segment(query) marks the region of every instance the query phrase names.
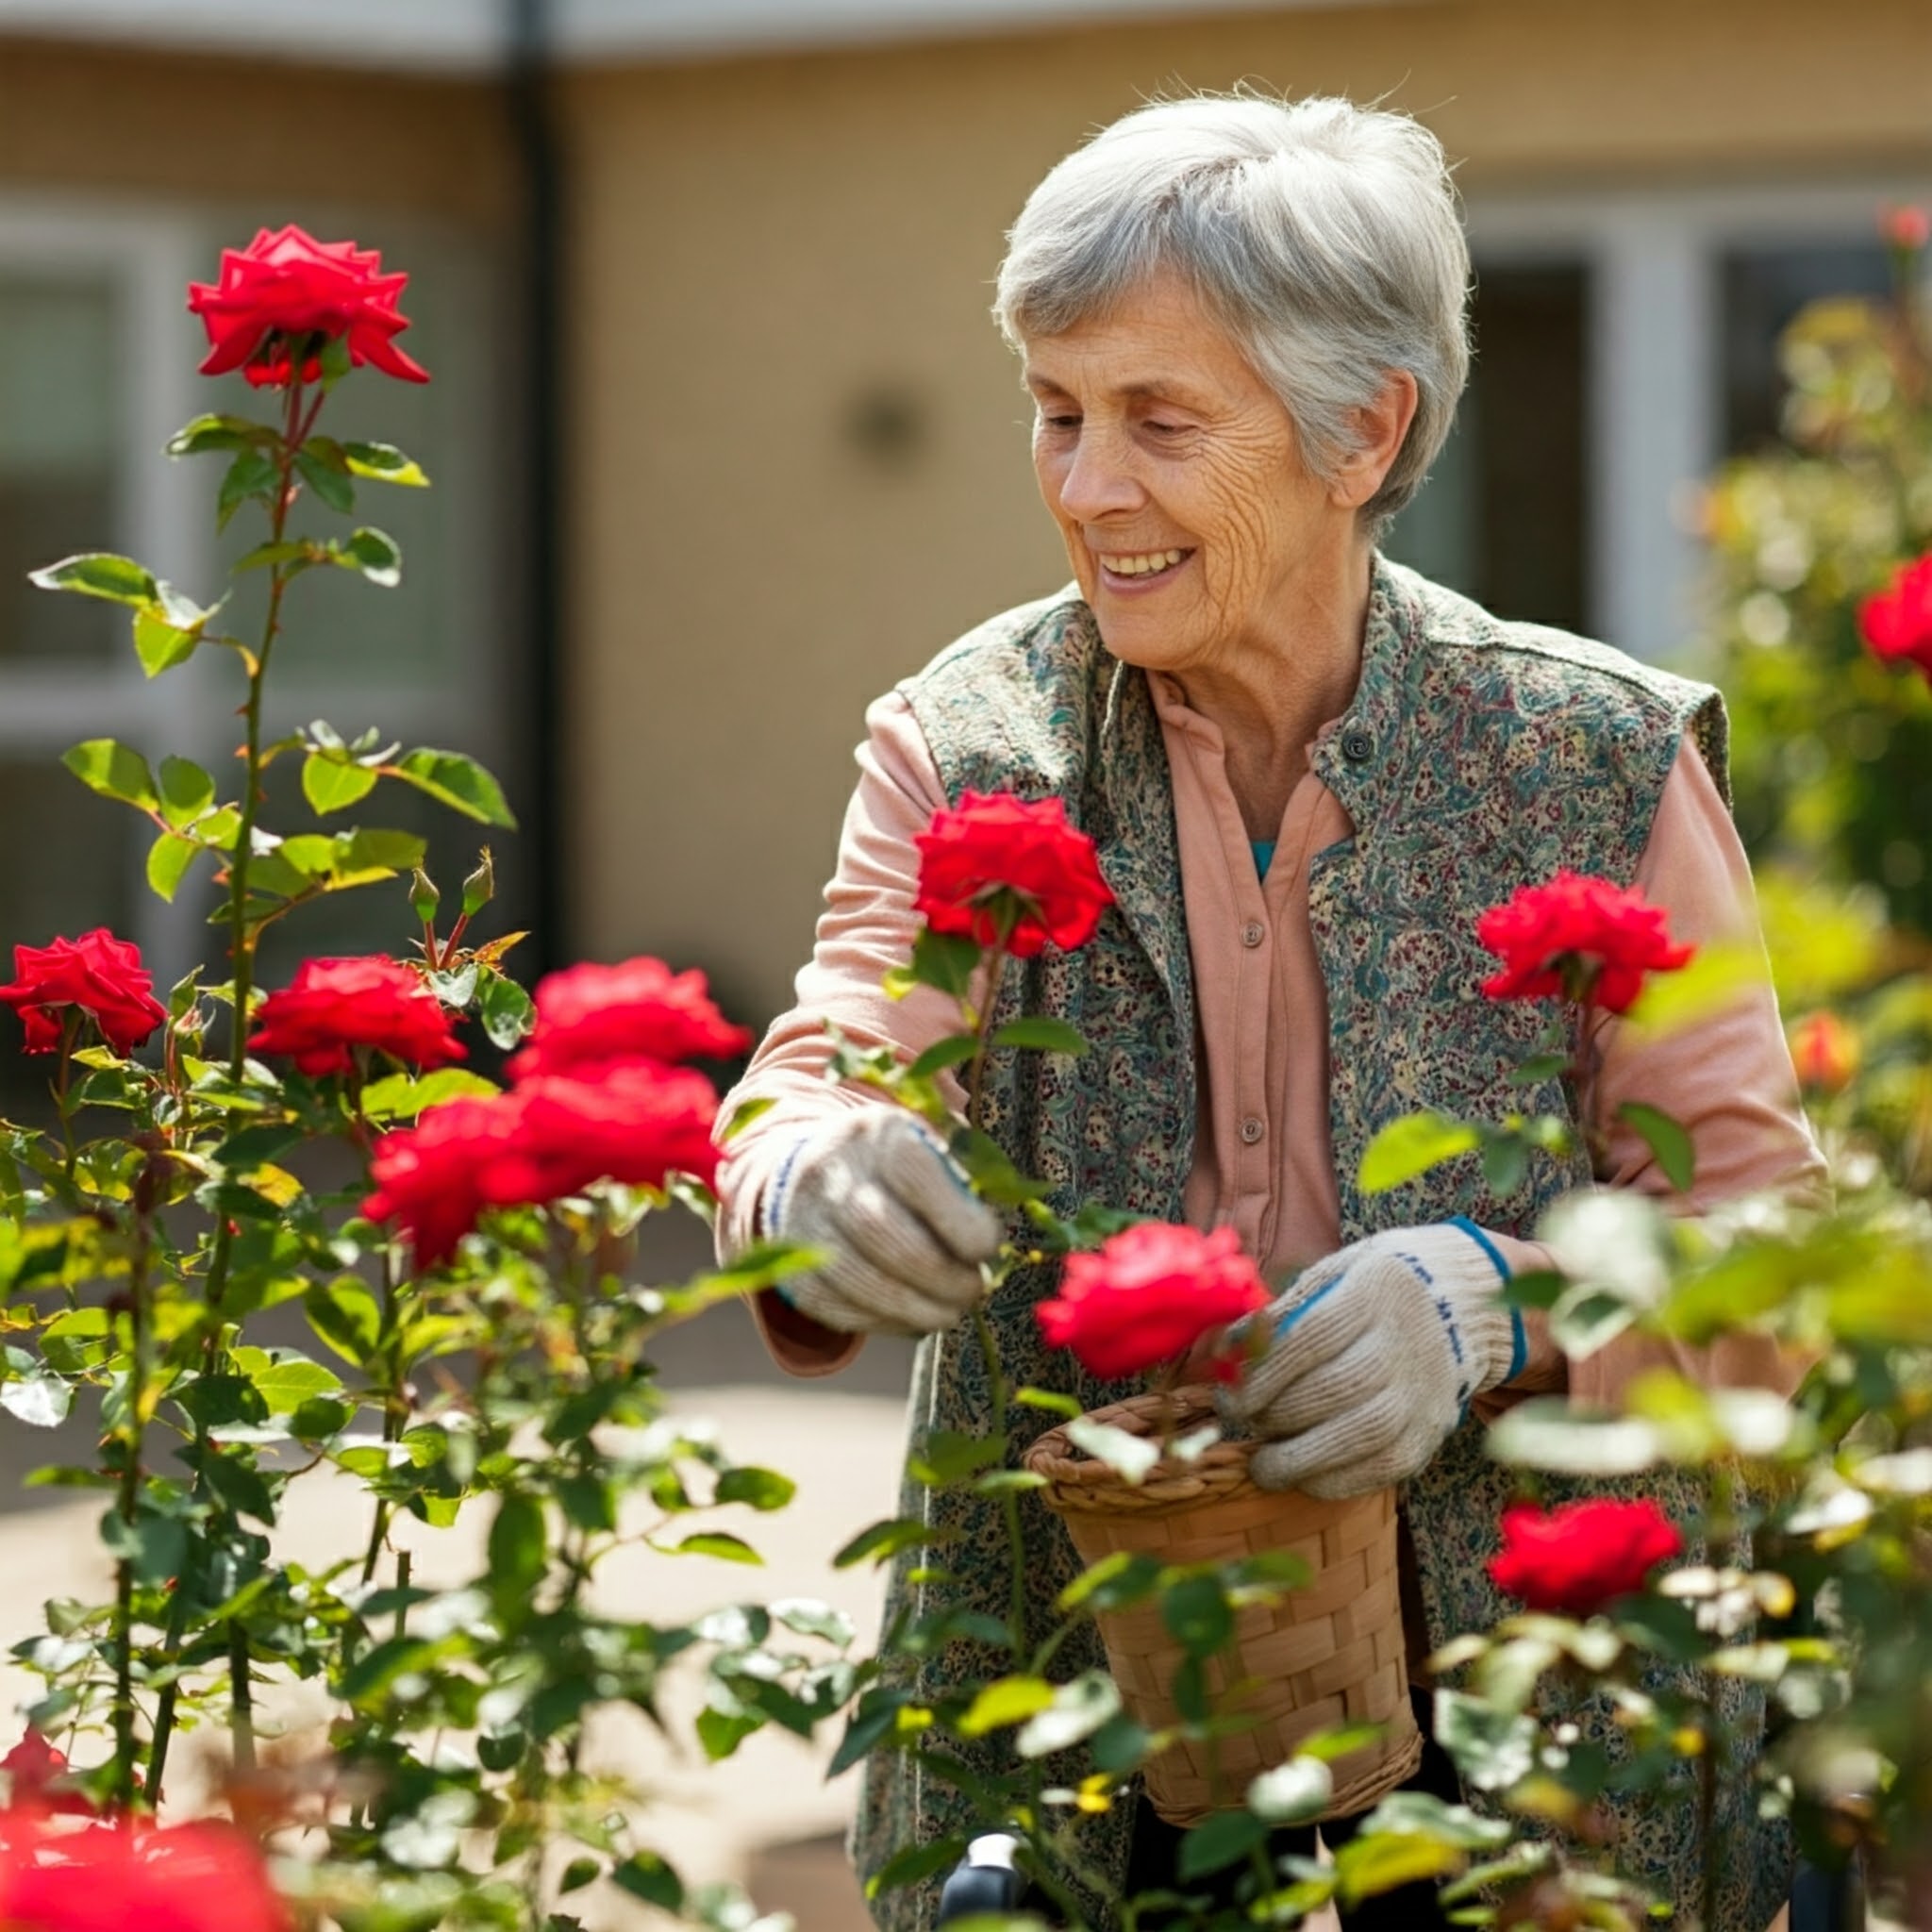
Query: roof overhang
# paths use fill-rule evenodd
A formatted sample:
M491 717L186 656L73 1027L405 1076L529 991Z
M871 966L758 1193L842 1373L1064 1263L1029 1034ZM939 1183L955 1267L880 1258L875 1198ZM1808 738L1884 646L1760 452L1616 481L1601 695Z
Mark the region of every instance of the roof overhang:
M1417 0L538 0L552 58L567 63L674 59L934 39L1196 15L1417 4ZM456 75L490 73L507 62L516 35L516 0L0 0L0 32L67 41Z

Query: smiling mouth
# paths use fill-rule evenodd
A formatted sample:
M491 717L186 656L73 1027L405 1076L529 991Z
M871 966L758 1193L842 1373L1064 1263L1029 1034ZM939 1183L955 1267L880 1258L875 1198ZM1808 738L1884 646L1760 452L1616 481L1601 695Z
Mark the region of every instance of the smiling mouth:
M1130 579L1146 580L1161 576L1179 567L1192 553L1191 549L1169 548L1148 553L1096 554L1098 562L1108 575Z

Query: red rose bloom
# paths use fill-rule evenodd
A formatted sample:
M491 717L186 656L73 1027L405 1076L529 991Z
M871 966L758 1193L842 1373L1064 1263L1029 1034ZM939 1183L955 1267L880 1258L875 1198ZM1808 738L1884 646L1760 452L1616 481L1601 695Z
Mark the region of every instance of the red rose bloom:
M589 1075L600 1067L625 1060L647 1059L670 1064L693 1058L724 1058L742 1052L752 1043L749 1030L729 1024L709 997L703 974L693 969L675 974L659 958L641 957L611 966L586 963L545 976L535 990L536 1024L526 1045L508 1064L512 1077L519 1080L551 1074Z
M630 1186L661 1187L671 1172L685 1173L710 1185L721 1155L710 1140L718 1099L709 1082L694 1072L644 1062L604 1069L594 1081L547 1075L521 1083L511 1096L520 1109L515 1132L486 1161L478 1182L485 1200L499 1205L540 1203L580 1192L594 1181L608 1178Z
M1852 1028L1840 1017L1827 1009L1806 1016L1790 1030L1789 1041L1796 1074L1802 1085L1809 1091L1825 1094L1838 1093L1849 1085L1857 1072L1860 1056L1857 1039Z
M108 1044L119 1055L128 1056L168 1019L166 1009L152 997L152 981L134 944L114 938L106 928L96 928L73 941L57 937L46 948L14 947L15 982L0 988L0 999L17 1008L25 1030L25 1050L30 1053L56 1051L61 1042L64 1008L75 1007L95 1022Z
M1029 804L1009 793L980 794L968 791L955 809L941 808L915 841L921 856L915 908L937 933L969 936L984 946L995 944L1007 929L1007 951L1018 958L1032 958L1049 944L1074 951L1090 941L1113 896L1100 874L1093 840L1071 825L1058 797Z
M1622 890L1600 878L1582 875L1565 870L1544 885L1521 888L1507 904L1485 911L1476 924L1482 943L1506 961L1504 971L1483 983L1482 991L1491 999L1564 997L1623 1014L1636 1001L1648 973L1676 970L1692 957L1695 947L1670 942L1664 910L1648 905L1637 889Z
M10 1932L292 1932L291 1918L248 1842L226 1824L207 1821L161 1830L143 1824L105 1825L65 1835L48 1834L19 1814L8 1814L0 1829L0 1923Z
M1932 553L1898 569L1887 589L1865 599L1858 608L1857 621L1861 638L1874 656L1886 662L1907 661L1932 679Z
M484 1162L507 1145L516 1127L520 1108L515 1094L454 1100L425 1109L414 1126L384 1134L375 1143L370 1168L375 1190L363 1203L363 1212L374 1220L397 1222L410 1241L417 1269L427 1270L450 1258L462 1236L473 1229L485 1202L479 1185Z
M29 1725L21 1740L0 1758L0 1772L7 1774L9 1805L16 1810L42 1809L92 1815L95 1807L83 1793L73 1787L68 1757L40 1732Z
M1675 1527L1654 1501L1590 1501L1564 1506L1548 1512L1528 1506L1507 1509L1501 1520L1503 1549L1489 1564L1490 1574L1500 1588L1534 1609L1585 1618L1614 1599L1640 1591L1651 1568L1681 1553L1683 1543Z
M1888 208L1881 216L1880 226L1884 240L1891 248L1907 253L1914 253L1925 247L1932 237L1932 213L1923 207L1907 205Z
M1087 1370L1108 1380L1133 1375L1186 1353L1204 1334L1266 1307L1272 1298L1258 1272L1229 1227L1206 1235L1185 1226L1150 1223L1130 1227L1106 1241L1098 1250L1067 1257L1058 1298L1037 1304L1035 1312L1048 1345L1070 1348Z
M420 974L391 958L313 958L301 964L290 988L268 994L258 1012L258 1029L247 1042L252 1053L291 1057L300 1072L312 1075L345 1073L352 1068L356 1048L376 1049L419 1069L432 1069L467 1057L465 1048L452 1037L453 1020Z
M644 1061L608 1069L593 1082L546 1075L489 1098L458 1100L425 1109L414 1127L387 1134L376 1142L370 1170L377 1188L363 1202L363 1212L375 1220L395 1220L409 1239L419 1271L446 1261L487 1207L545 1204L607 1178L633 1186L661 1187L670 1173L686 1173L710 1185L720 1156L709 1139L718 1101L709 1082L694 1072Z
M273 232L263 228L243 250L223 250L218 285L190 284L188 308L203 320L211 344L200 373L216 375L240 368L255 387L284 387L293 379L309 382L319 376L321 341L345 339L352 365L369 365L399 378L425 383L429 375L391 340L410 324L396 309L408 275L381 273L379 251L358 249L354 242L321 243L293 225Z

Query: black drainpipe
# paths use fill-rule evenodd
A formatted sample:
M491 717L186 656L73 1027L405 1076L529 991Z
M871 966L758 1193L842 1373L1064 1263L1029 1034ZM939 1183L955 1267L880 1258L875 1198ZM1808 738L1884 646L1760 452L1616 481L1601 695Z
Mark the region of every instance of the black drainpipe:
M523 466L524 646L518 663L525 753L519 811L531 941L512 966L525 980L561 964L570 938L562 787L564 633L560 611L563 575L565 438L561 330L563 255L560 168L551 81L549 0L509 0L508 101L522 179L523 215L517 268L524 420L520 439Z

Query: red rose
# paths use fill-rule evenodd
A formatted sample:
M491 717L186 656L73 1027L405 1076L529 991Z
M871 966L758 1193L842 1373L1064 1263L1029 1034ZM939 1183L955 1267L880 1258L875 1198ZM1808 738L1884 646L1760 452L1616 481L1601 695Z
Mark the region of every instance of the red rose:
M1485 911L1476 924L1482 943L1505 960L1505 970L1484 983L1482 991L1491 999L1564 997L1622 1014L1636 1001L1648 973L1676 970L1692 957L1695 947L1671 943L1663 909L1647 905L1638 889L1622 890L1600 878L1582 875L1565 870L1544 885L1521 888L1507 904Z
M1058 1298L1037 1304L1035 1312L1048 1345L1070 1348L1087 1370L1108 1380L1129 1376L1182 1355L1208 1332L1266 1307L1272 1298L1258 1272L1229 1227L1206 1236L1184 1225L1139 1224L1108 1239L1097 1251L1067 1257Z
M512 1094L520 1108L516 1132L486 1160L479 1183L485 1199L498 1205L540 1203L580 1192L594 1181L607 1178L631 1186L660 1187L672 1172L688 1174L710 1185L721 1155L709 1139L717 1108L717 1093L700 1074L649 1062L603 1069L593 1081L547 1075L521 1083Z
M1850 1084L1857 1072L1860 1057L1857 1037L1842 1019L1827 1009L1807 1015L1791 1028L1788 1040L1800 1083L1808 1090L1824 1094L1838 1093Z
M941 808L916 841L921 857L915 908L937 933L969 936L984 946L995 944L1005 930L1007 950L1018 958L1035 957L1048 942L1066 951L1090 941L1113 896L1100 874L1093 840L1071 825L1058 797L1029 804L1010 793L978 794L968 791L957 808Z
M1887 589L1865 599L1858 608L1857 622L1861 637L1874 655L1885 662L1908 661L1932 679L1932 553L1898 569Z
M381 274L379 251L358 249L354 242L321 243L292 224L277 231L260 230L245 250L223 250L219 285L190 284L188 308L203 319L211 344L200 373L213 375L240 368L256 387L283 387L292 379L310 382L319 375L322 341L345 339L352 365L371 365L392 376L424 383L429 375L391 340L410 324L396 309L407 274Z
M300 1072L312 1075L346 1073L353 1067L356 1048L376 1049L419 1069L432 1069L467 1057L465 1048L452 1037L453 1021L421 974L391 958L312 958L299 966L291 987L269 994L258 1010L258 1029L247 1041L251 1052L291 1057Z
M1932 238L1932 214L1924 207L1903 205L1885 208L1880 219L1881 233L1886 242L1893 249L1909 254L1924 248Z
M68 1757L40 1732L29 1725L22 1739L0 1760L0 1769L8 1778L8 1804L17 1810L37 1808L92 1815L95 1808L83 1793L73 1787Z
M143 1824L102 1825L63 1836L44 1832L33 1822L9 1813L0 1833L0 1923L10 1932L291 1932L291 1915L270 1885L258 1855L241 1835L223 1822L201 1822L161 1830Z
M1534 1609L1586 1617L1614 1599L1640 1591L1650 1569L1682 1552L1680 1534L1656 1503L1646 1499L1638 1502L1589 1501L1564 1506L1548 1512L1527 1506L1506 1510L1501 1521L1503 1549L1489 1564L1490 1574L1500 1588Z
M115 939L106 928L96 928L73 941L57 937L46 948L14 947L15 983L0 987L0 999L17 1008L25 1031L25 1050L30 1053L57 1051L62 1036L62 1008L73 1006L95 1021L108 1045L119 1055L129 1055L167 1020L166 1009L152 997L152 983L135 944Z
M749 1030L730 1024L708 996L704 974L694 970L675 974L659 958L641 957L611 966L586 963L545 976L535 990L536 1024L525 1047L508 1063L512 1077L519 1080L549 1074L587 1075L602 1065L641 1058L672 1063L693 1058L724 1058L742 1052L752 1043Z
M384 1135L375 1146L371 1172L376 1189L362 1204L371 1219L396 1221L411 1242L417 1269L429 1269L447 1259L488 1206L542 1205L606 1178L635 1186L659 1187L672 1172L687 1173L710 1185L720 1157L709 1137L718 1103L709 1082L696 1073L646 1061L605 1070L594 1082L546 1075L489 1098L457 1100L425 1109L414 1127Z
M414 1126L385 1134L375 1142L370 1168L375 1190L363 1203L363 1212L375 1221L395 1220L410 1241L418 1270L429 1269L449 1258L463 1235L472 1230L485 1203L480 1185L483 1163L507 1144L516 1129L520 1107L515 1094L453 1100L423 1110Z

